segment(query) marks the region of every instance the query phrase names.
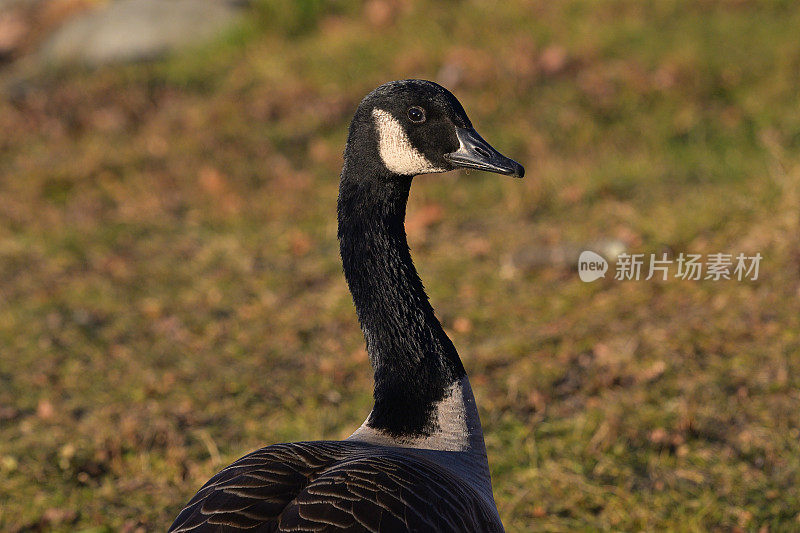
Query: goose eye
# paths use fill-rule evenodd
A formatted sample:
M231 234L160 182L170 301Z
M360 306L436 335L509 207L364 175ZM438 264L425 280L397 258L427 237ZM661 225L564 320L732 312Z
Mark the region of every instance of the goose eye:
M409 108L407 113L408 117L412 122L416 123L420 123L424 122L426 118L425 116L425 112L422 108L417 106L414 106Z

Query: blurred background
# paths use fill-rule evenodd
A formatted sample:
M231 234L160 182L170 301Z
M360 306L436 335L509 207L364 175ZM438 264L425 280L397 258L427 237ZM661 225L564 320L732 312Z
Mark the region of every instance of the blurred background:
M348 123L362 95L387 80L414 77L436 80L455 92L484 138L527 167L522 181L472 171L420 177L413 186L406 225L413 254L438 315L460 351L481 408L497 503L508 531L795 531L800 529L800 210L798 195L800 176L800 6L793 2L601 2L377 0L361 1L0 0L0 529L4 531L163 531L190 496L216 471L252 449L275 442L347 437L371 407L372 375L338 257L335 212L338 178ZM614 281L581 282L575 269L576 252L585 248L633 253L763 254L756 281Z

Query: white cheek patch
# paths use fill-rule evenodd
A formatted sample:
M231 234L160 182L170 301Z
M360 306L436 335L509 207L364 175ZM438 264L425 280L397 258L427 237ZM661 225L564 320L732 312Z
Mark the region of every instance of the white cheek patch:
M379 140L379 153L383 163L389 171L401 175L413 175L436 172L445 172L447 169L437 167L412 145L403 127L389 112L374 108L372 114L374 118Z

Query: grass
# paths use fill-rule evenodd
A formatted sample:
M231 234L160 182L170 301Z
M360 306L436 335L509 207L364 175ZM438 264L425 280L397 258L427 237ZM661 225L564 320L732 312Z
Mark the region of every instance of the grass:
M791 2L682 3L474 2L302 2L276 16L278 3L261 2L243 25L209 46L154 63L48 75L21 96L0 102L0 482L0 529L11 531L163 531L183 504L212 473L248 451L273 442L346 437L371 407L371 373L339 263L334 213L342 149L349 119L363 94L385 80L412 77L443 80L459 97L484 138L527 166L524 182L479 173L427 176L416 180L409 209L409 239L435 307L464 359L481 409L497 502L508 531L792 531L800 528L800 277L799 266L800 107L797 103L800 10ZM758 281L580 281L572 267L526 261L530 252L612 238L636 253L761 253L764 257Z

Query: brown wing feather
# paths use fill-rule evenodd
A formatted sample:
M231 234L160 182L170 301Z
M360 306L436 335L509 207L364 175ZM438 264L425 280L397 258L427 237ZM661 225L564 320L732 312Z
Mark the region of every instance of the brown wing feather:
M223 531L388 533L413 531L426 532L490 532L503 530L477 493L447 472L430 462L393 449L375 447L358 443L320 441L269 446L245 456L217 474L193 497L169 529L173 532L195 532Z

